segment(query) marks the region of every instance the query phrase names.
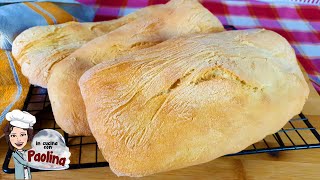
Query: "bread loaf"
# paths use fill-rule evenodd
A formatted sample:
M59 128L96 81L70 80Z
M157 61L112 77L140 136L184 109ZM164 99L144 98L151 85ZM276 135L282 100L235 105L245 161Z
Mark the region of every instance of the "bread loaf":
M147 16L152 13L155 7L160 5L155 5L144 8L121 18L114 20L101 22L85 23L71 22L57 25L41 26L31 28L25 31L18 36L13 43L12 51L15 58L21 67L22 73L29 79L30 83L47 88L47 83L50 72L53 65L59 62L87 42L95 38L105 34L121 26L130 22L139 17Z
M173 0L166 4L159 6L154 9L153 13L133 21L105 35L99 37L89 42L77 50L69 56L55 65L52 69L48 83L48 91L55 119L58 124L62 129L70 134L79 135L91 135L86 116L85 108L78 84L79 77L87 70L97 64L128 53L140 49L146 48L173 37L181 36L194 33L202 33L224 31L223 27L217 18L206 9L196 0Z
M105 159L109 162L110 168L119 176L144 176L156 173L185 167L207 162L226 154L239 152L252 144L261 140L266 136L276 132L284 126L288 120L301 111L309 92L308 86L298 66L294 52L288 42L282 37L274 32L260 29L256 29L196 35L172 39L149 48L137 51L112 61L102 63L85 72L79 82L91 130Z

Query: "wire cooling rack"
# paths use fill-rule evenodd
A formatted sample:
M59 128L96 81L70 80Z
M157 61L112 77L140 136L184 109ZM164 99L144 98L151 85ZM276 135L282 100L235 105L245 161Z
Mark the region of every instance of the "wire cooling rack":
M106 162L98 148L96 141L93 137L75 136L69 135L63 131L61 129L55 122L52 111L48 95L46 89L35 86L30 86L29 92L26 99L23 109L36 116L37 122L34 126L35 133L42 129L55 129L63 135L71 153L70 162L70 169L88 168L108 166L108 162ZM316 148L320 148L320 137L319 133L312 125L308 119L301 113L289 121L281 130L274 134L268 136L263 140L252 145L246 149L238 153L226 155L227 156L261 153L276 153L280 151ZM8 149L2 168L5 173L14 173L13 162L11 161L12 151ZM234 26L224 26L228 30L234 30ZM37 170L31 168L31 171L39 171Z
M37 122L34 126L35 133L42 129L54 129L61 133L65 138L66 144L69 148L71 153L70 162L70 169L88 168L108 166L108 163L103 158L93 137L76 136L72 136L62 131L60 127L55 123L50 103L46 89L38 87L31 86L23 109L36 116ZM227 156L261 153L275 153L280 151L316 148L320 148L320 137L319 133L312 125L306 116L301 113L296 117L290 120L281 130L274 134L268 136L263 140L252 145L246 149L238 153L226 155ZM9 168L12 152L9 148L3 166L3 171L7 173L14 173L13 163ZM31 171L39 171L35 169L31 169Z

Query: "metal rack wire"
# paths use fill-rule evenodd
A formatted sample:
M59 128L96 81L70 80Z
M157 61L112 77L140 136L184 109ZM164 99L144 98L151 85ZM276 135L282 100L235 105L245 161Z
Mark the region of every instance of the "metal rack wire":
M108 162L105 161L99 150L96 142L93 137L76 136L72 136L62 131L60 127L55 123L49 99L46 89L34 86L30 86L29 92L26 99L23 109L36 116L37 122L34 127L35 133L42 129L54 129L61 133L65 137L66 144L69 148L71 153L70 162L70 169L88 168L108 166ZM320 148L320 137L319 133L312 125L308 119L302 113L290 120L281 130L274 134L268 136L263 140L252 145L246 149L238 153L226 155L227 156L261 153L276 153L280 151L316 148ZM2 168L5 173L14 173L14 169L10 163L12 152L9 148L7 152ZM234 26L224 26L228 30L234 30ZM31 169L31 171L39 171L35 169ZM91 153L82 154L85 152L93 152Z

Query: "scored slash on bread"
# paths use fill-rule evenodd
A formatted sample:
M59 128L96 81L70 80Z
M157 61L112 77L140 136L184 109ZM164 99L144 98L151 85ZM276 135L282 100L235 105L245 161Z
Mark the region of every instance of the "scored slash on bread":
M136 51L112 61L101 63L85 72L80 79L79 83L86 109L89 125L103 155L108 162L113 172L120 176L130 176L139 177L207 162L224 155L238 152L269 135L278 131L295 115L301 112L309 93L308 86L298 66L294 51L286 40L274 32L261 29L254 29L195 35L171 39L149 48Z

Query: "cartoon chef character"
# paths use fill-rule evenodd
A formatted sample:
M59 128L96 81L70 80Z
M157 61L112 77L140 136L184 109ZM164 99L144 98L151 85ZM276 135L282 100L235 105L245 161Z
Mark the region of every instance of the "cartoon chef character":
M15 179L31 179L31 175L30 168L28 165L28 163L25 158L26 158L25 154L27 150L23 150L23 148L27 143L27 142L32 140L33 136L33 126L36 122L36 117L25 111L16 110L14 110L6 114L6 118L9 122L9 123L5 128L5 134L6 140L11 150L14 151L12 155L14 159L15 169Z

